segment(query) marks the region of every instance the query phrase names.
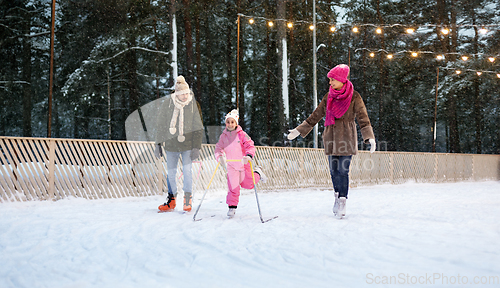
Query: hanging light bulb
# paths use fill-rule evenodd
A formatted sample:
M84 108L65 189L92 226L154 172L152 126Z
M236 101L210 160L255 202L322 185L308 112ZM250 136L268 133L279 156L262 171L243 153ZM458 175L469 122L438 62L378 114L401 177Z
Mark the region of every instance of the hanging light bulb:
M359 31L358 27L353 27L352 31L355 33L358 33Z
M449 34L450 30L446 28L443 28L441 31L441 33L445 35Z
M457 75L462 73L461 72L460 70L456 70L455 72Z
M287 22L287 27L289 28L293 28L293 23L289 22L288 24Z
M479 76L483 73L479 71L478 71L475 73Z
M411 55L413 57L417 57L418 55L418 53L416 52L412 52Z
M269 27L273 27L274 23L271 21L269 21L268 24Z
M372 52L368 55L372 58L375 57L375 53Z
M255 22L253 18L251 18L250 20L249 18L249 23L251 24L255 24L253 23Z
M496 74L498 78L500 78L500 74Z
M310 30L314 30L315 26L314 28L314 25L310 25L309 28Z
M479 28L479 33L484 35L485 34L489 31L485 28L483 26L480 30Z
M436 56L437 60L441 60L445 59L445 56L443 55L437 55L437 58Z
M392 54L388 54L387 57L388 59L392 59L393 57L393 55Z
M413 34L415 30L412 28L408 28L407 30L406 28L406 33L409 34Z
M330 29L331 32L335 32L336 28L335 26L332 26Z
M376 31L377 34L382 34L382 29L381 28L377 28Z
M468 56L465 56L465 55L461 57L463 61L467 61L468 60Z
M495 60L495 58L493 57L489 57L488 59L492 64Z

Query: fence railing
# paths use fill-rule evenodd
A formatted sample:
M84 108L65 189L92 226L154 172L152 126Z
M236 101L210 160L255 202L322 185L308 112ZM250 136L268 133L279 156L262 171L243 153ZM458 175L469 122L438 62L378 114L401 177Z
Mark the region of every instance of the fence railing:
M147 196L161 194L167 191L166 163L164 158L158 159L154 156L154 143L146 142L38 138L0 137L0 202L57 199L72 197L80 197L92 199ZM408 181L423 182L446 182L492 180L500 180L500 155L443 154L439 153L379 152L371 154L360 150L358 155L354 156L351 165L350 186L385 184L400 184ZM260 190L271 190L312 187L332 187L327 160L322 149L280 147L258 146L255 159L256 164L261 166L269 179L266 183L258 183ZM194 192L205 190L217 164L213 156L215 145L203 144L199 159L193 166ZM227 190L227 184L223 169L218 170L209 190ZM178 188L182 187L182 165L178 165Z

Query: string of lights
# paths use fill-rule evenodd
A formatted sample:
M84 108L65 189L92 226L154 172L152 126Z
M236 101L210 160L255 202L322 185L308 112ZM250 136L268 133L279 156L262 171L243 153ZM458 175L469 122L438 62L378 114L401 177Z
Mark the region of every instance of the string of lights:
M436 24L413 24L415 25L397 23L393 24L382 24L364 23L354 24L346 23L340 24L322 21L317 21L315 25L328 25L331 32L335 32L340 27L351 27L353 33L359 33L361 27L368 27L375 28L375 33L382 34L384 29L397 27L406 28L405 31L408 34L413 34L420 28L428 29L430 28L434 29L439 28L442 34L446 35L450 33L452 30L451 26ZM238 16L248 18L249 24L254 24L256 20L262 20L266 22L269 27L273 27L275 22L285 22L288 28L293 28L297 24L307 24L312 31L315 27L311 21L299 20L292 20L276 18L269 18L258 16L252 16L238 13ZM500 24L486 24L482 25L474 24L458 24L452 26L456 28L477 28L479 33L485 35L494 28L500 27Z
M495 71L482 70L464 69L460 69L449 67L440 67L440 69L449 70L454 70L455 74L459 75L463 73L461 72L475 72L477 76L480 76L484 74L496 74L497 78L500 78L500 73Z
M419 56L422 54L430 54L435 55L436 60L445 60L447 56L454 55L459 57L464 62L469 60L473 57L480 57L485 59L487 58L489 62L494 63L500 55L499 54L495 55L488 54L482 53L461 53L457 52L441 53L430 51L405 50L395 52L391 52L384 49L357 48L354 52L363 51L367 51L370 57L375 57L377 53L381 54L385 54L388 59L392 59L396 56L401 55L405 55L407 54L414 58Z
M421 54L430 54L437 55L435 60L444 60L447 55L456 55L461 56L460 58L463 62L470 60L469 56L473 56L484 57L485 54L480 53L464 55L464 54L453 52L455 53L438 53L431 51L412 51L404 50L393 53L391 53L383 49L373 50L365 48L357 48L355 52L364 50L369 51L369 56L373 59L376 55L376 53L382 53L386 54L386 58L390 60L393 59L397 55L403 55L407 54L414 58L418 57ZM458 75L465 71L470 72L476 72L477 76L480 76L484 73L489 73L496 74L497 77L500 78L500 73L495 71L482 70L462 69L453 68L445 67L439 67L442 69L451 70L455 70L455 73ZM488 62L495 63L497 55L496 57L490 56L488 58Z
M356 48L355 52L363 51L367 52L370 58L374 58L378 54L384 54L387 59L391 60L398 56L403 56L407 55L416 58L424 54L432 55L437 60L444 60L451 56L456 56L464 62L469 60L474 57L479 57L487 60L493 64L500 56L500 54L494 55L482 53L462 53L458 52L440 53L432 51L426 51L404 50L396 52L391 52L384 49ZM353 33L359 33L362 26L365 27L375 28L375 34L382 34L385 28L390 28L399 27L405 29L406 34L411 34L416 33L418 29L434 29L438 28L443 35L448 35L452 29L444 25L432 24L413 25L407 24L388 24L382 25L369 23L357 24L350 24L348 23L340 24L322 21L317 21L315 25L328 25L330 32L334 32L340 27L350 27ZM297 24L303 24L310 25L309 30L314 30L315 28L311 21L299 20L291 20L276 18L269 18L258 16L252 16L238 13L238 16L248 18L248 24L255 24L258 19L266 22L267 26L271 28L275 26L275 22L284 22L288 28L292 29ZM499 27L500 24L487 24L483 25L463 24L453 26L456 28L476 28L480 34L485 35L494 29ZM441 69L452 70L458 75L464 72L474 72L479 76L490 73L495 74L500 79L500 73L493 71L476 70L441 67Z

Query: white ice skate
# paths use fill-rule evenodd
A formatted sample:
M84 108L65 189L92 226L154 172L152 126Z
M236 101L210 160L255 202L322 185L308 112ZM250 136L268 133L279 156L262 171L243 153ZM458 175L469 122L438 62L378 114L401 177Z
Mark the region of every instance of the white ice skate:
M339 194L338 192L334 192L335 198L335 200L333 208L333 212L335 216L336 216L339 209L339 200L338 198Z
M267 182L267 177L262 170L262 167L260 166L258 166L254 168L254 172L256 172L260 175L260 179L263 183Z
M346 197L342 197L338 198L338 211L336 215L340 219L344 217L346 213Z
M237 208L229 208L229 210L227 214L228 217L230 218L234 217L236 209Z

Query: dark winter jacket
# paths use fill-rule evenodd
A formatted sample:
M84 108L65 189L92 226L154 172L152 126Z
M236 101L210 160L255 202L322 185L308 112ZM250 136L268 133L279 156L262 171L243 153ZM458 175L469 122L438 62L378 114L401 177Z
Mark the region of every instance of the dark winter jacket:
M169 128L175 107L171 96L167 96L165 100L162 102L157 119L157 127L155 141L156 144L164 143L164 147L166 151L175 152L180 152L190 150L194 148L201 149L201 145L204 131L200 104L193 98L190 103L184 107L184 133L185 139L183 142L179 142L178 137L180 121L177 121L176 128L176 132L170 135Z
M336 155L340 156L353 155L357 154L358 147L356 125L354 120L357 119L364 142L368 144L368 139L375 139L372 127L363 100L358 92L354 90L350 106L344 115L340 118L335 120L335 124L325 127L323 134L323 142L326 155ZM326 107L328 96L328 92L323 98L321 102L312 114L301 124L296 128L304 138L313 128L326 114Z

